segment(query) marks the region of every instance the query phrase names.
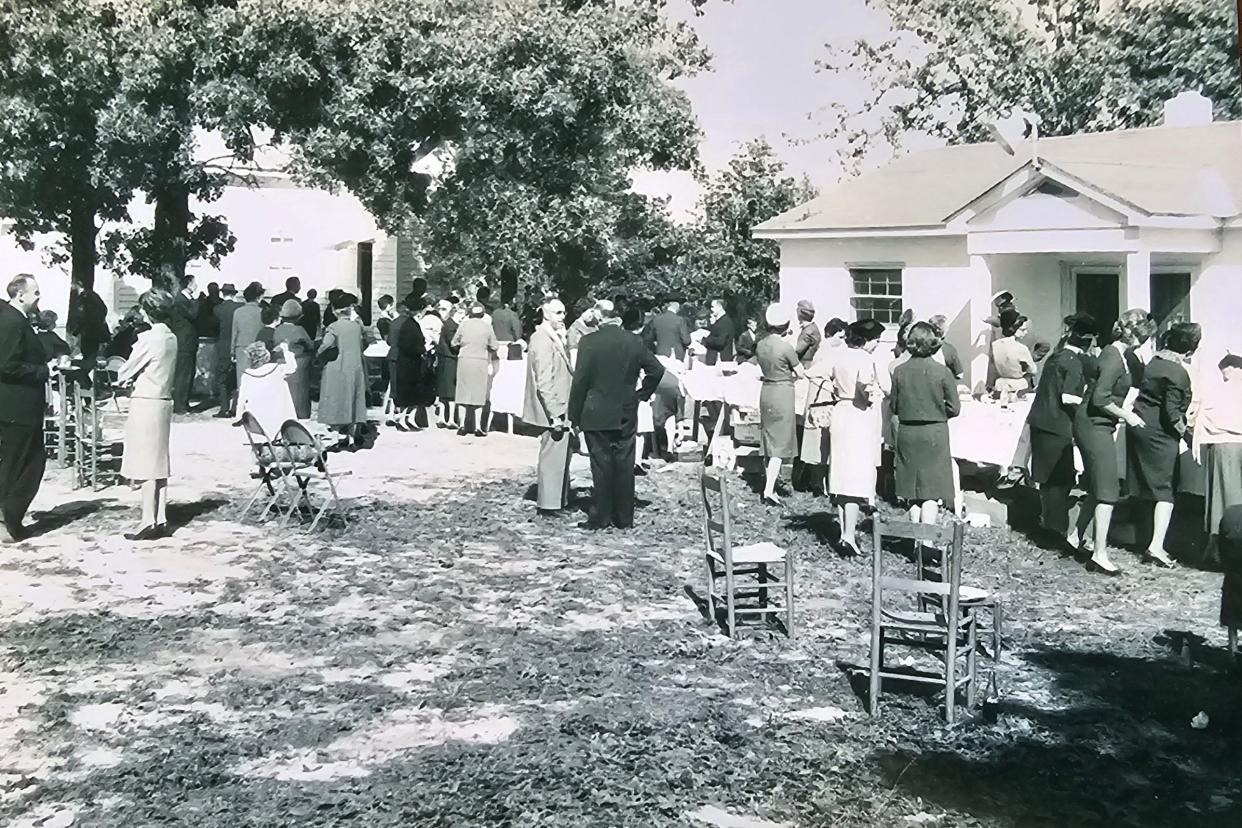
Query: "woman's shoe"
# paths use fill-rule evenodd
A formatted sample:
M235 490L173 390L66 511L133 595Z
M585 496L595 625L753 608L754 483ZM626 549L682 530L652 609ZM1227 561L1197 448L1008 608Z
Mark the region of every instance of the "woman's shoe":
M783 504L779 497L775 495L770 495L764 494L761 499L766 504L778 507L784 505Z
M1086 566L1087 570L1091 572L1107 575L1113 577L1121 576L1123 574L1121 569L1110 563L1106 566L1098 561L1096 558L1092 557L1087 561Z
M473 432L474 436L479 437L488 437L488 432L481 429L478 429Z
M403 422L398 420L392 423L396 430L403 432L407 432L410 431L409 427Z
M861 553L853 541L842 538L839 543L838 548L838 553L843 557L855 558L860 557Z
M157 526L153 524L142 527L135 532L130 533L126 533L122 536L127 540L132 541L144 541L157 539L160 535Z
M457 436L468 436L471 432L466 429L467 428L462 427L457 430Z
M1155 564L1163 568L1170 569L1175 568L1176 564L1164 551L1157 551L1147 550L1144 557L1147 561Z

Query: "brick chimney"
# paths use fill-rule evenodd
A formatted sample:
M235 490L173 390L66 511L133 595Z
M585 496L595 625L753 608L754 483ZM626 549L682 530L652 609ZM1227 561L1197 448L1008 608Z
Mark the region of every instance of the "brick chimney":
M1213 101L1198 92L1188 90L1166 101L1164 105L1163 125L1173 127L1199 126L1213 123Z

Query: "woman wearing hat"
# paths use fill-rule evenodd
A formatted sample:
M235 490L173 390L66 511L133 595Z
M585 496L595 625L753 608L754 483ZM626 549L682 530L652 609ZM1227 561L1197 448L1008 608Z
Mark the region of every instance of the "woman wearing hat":
M242 376L238 398L238 414L249 413L254 417L269 438L274 439L286 421L298 418L292 394L291 380L298 370L292 353L284 346L279 346L271 353L263 342L256 342L245 349L247 364ZM280 356L280 362L273 361L273 356Z
M771 505L780 505L781 501L776 494L775 487L783 461L794 459L798 454L795 403L795 380L805 375L795 349L786 337L790 330L791 316L788 308L778 303L773 303L766 309L765 320L768 333L756 345L756 358L761 371L760 416L760 439L761 451L766 461L763 500Z
M396 429L403 431L419 431L420 427L417 422L417 408L425 405L425 386L426 344L423 329L413 314L422 308L423 298L410 293L403 302L400 314L391 326L389 343L392 350L392 398L396 414Z
M1184 365L1198 349L1202 330L1196 323L1177 323L1162 336L1160 348L1146 368L1133 409L1145 426L1129 431L1127 468L1130 494L1138 500L1154 502L1153 534L1146 553L1148 559L1164 567L1174 566L1163 546L1174 508L1174 477L1183 441L1190 441L1186 414L1191 401L1191 380Z
M155 289L142 294L137 307L151 327L137 335L131 354L118 374L117 385L133 385L130 409L126 424L121 473L126 479L142 482L141 528L124 536L129 540L152 540L167 536L167 483L170 476L169 441L173 409L172 392L174 371L177 355L177 340L168 323L174 311L174 298L167 291Z
M303 313L302 303L295 299L287 299L280 308L280 322L274 330L273 337L274 349L283 345L286 352L292 356L296 369L287 379L297 419L309 419L311 415L311 400L310 371L315 351L314 344L305 328L301 324Z
M367 375L363 355L365 349L363 327L349 312L357 300L351 294L340 293L332 300L336 318L325 330L317 355L326 362L321 376L318 418L323 425L335 427L357 446L362 443L362 427L368 422L367 405Z
M486 410L489 400L493 363L497 361L499 343L484 305L477 300L470 305L467 318L460 323L451 343L458 350L456 388L456 403L464 407L466 412L462 419L458 433L463 436L472 432L476 436L484 437L487 433Z
M835 358L832 370L832 382L834 401L831 420L832 450L829 469L829 492L838 502L842 545L849 554L858 555L856 532L861 505L872 503L876 493L877 469L881 461L881 400L888 387L888 371L879 369L874 354L885 327L876 319L856 321L847 327L845 337L846 348Z

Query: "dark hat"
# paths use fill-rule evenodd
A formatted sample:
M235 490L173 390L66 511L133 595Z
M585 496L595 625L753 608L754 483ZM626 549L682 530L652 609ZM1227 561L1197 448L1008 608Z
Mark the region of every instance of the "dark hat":
M885 329L883 324L874 319L863 319L855 322L849 325L846 330L847 337L859 339L865 342L872 341L880 338L883 334Z
M426 303L426 298L424 294L416 292L410 292L402 301L402 305L407 309L415 312L422 309Z
M1228 352L1218 363L1218 369L1223 370L1227 368L1242 368L1242 356Z
M1064 321L1068 336L1075 338L1095 337L1098 333L1098 325L1094 317L1090 313L1080 312L1065 317Z
M353 295L342 291L337 291L335 295L330 295L330 305L335 310L342 310L356 304L357 300Z
M227 295L233 295L238 292L236 286L232 283L225 283L221 286L220 291L221 293Z
M1000 326L1003 331L1008 330L1015 330L1027 319L1015 309L1010 308L1001 312L999 318Z

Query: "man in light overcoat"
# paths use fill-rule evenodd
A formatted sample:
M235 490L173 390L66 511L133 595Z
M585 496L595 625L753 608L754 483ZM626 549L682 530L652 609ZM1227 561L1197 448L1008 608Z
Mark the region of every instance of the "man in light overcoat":
M559 300L551 299L543 305L543 320L531 336L527 357L528 361L523 417L525 422L542 430L537 472L537 507L539 514L546 516L558 515L568 504L570 487L569 482L570 441L567 411L572 379L570 360L565 331L565 307Z

